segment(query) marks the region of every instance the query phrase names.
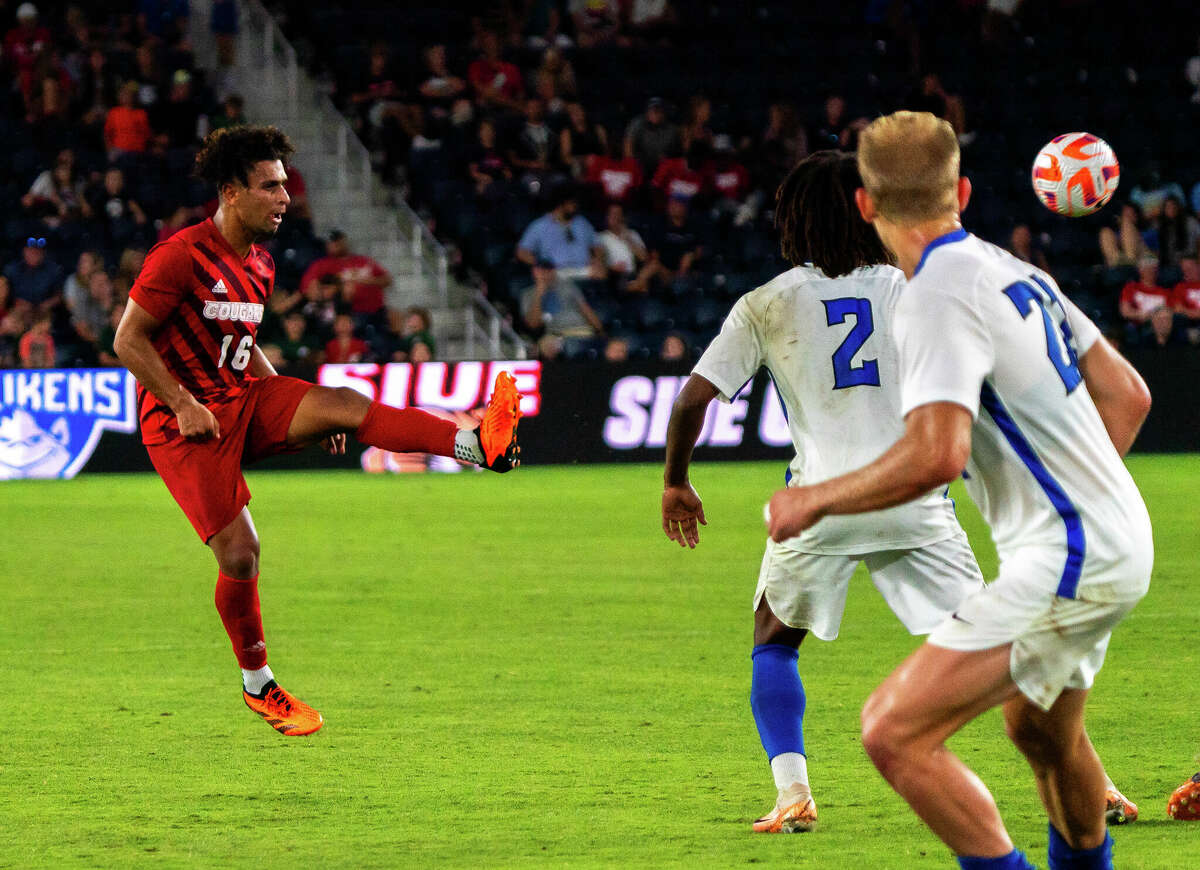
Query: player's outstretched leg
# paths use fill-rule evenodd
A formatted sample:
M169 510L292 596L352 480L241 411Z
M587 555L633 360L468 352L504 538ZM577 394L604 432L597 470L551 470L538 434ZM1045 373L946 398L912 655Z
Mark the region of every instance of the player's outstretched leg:
M229 636L243 676L243 700L249 708L260 715L276 730L287 736L309 735L322 727L323 719L319 712L296 699L277 684L268 664L258 591L258 568L259 542L248 509L243 508L238 517L208 541L218 561L219 573L214 596L216 608Z
M1167 806L1167 813L1169 817L1178 820L1200 820L1200 771L1176 789L1169 798Z
M519 404L521 398L510 373L502 371L497 374L493 391L480 426L472 430L460 430L456 424L415 408L396 408L369 399L350 388L312 387L297 406L287 429L287 444L296 447L304 446L336 434L350 432L362 443L395 453L425 453L457 458L503 473L520 465L517 440L517 425L521 415Z
M760 833L799 833L813 830L817 822L817 811L809 783L802 724L806 703L804 688L797 669L798 648L807 631L786 626L774 616L764 596L755 614L755 646L752 652L751 706L760 739L769 759L777 791L776 803L770 811L753 823L753 831Z

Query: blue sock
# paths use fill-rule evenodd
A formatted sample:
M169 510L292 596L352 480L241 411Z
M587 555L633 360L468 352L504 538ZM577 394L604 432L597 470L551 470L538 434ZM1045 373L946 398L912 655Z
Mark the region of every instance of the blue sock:
M961 870L1036 870L1023 853L1015 849L1006 855L998 857L988 857L956 856Z
M1104 842L1092 849L1082 850L1072 849L1055 827L1048 824L1049 834L1048 859L1050 870L1112 870L1112 852L1113 840L1107 832Z
M753 713L762 744L769 759L786 752L805 754L803 738L802 721L806 704L805 692L797 670L798 650L785 645L765 644L754 647L752 654L752 683L750 699Z

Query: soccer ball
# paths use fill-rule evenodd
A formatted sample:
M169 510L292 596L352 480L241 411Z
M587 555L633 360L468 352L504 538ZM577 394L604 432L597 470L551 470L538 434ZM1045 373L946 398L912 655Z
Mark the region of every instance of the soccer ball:
M1038 153L1032 168L1032 183L1035 194L1048 209L1062 215L1074 217L1091 214L1106 204L1111 198L1119 183L1120 170L1116 156L1108 144L1092 134L1076 132L1058 136L1045 145Z

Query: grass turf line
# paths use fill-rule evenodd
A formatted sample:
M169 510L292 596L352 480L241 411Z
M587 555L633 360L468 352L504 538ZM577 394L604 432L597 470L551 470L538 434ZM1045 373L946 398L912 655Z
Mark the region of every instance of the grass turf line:
M805 734L822 825L816 835L755 837L748 825L774 798L748 706L751 599L763 542L761 505L781 482L781 464L700 464L693 472L710 520L696 552L683 551L662 536L658 512L660 469L651 466L526 468L513 475L367 477L358 473L252 474L252 510L263 541L262 592L270 658L283 684L323 711L328 725L311 739L282 739L240 704L236 666L212 604L215 565L155 476L92 475L69 482L5 482L0 510L7 555L0 571L0 689L7 708L0 740L0 867L85 866L230 867L285 860L312 866L766 866L914 868L953 866L949 854L873 771L858 742L858 710L870 690L914 645L862 576L856 578L838 642L806 641L800 660L809 702ZM1195 768L1198 654L1185 640L1200 599L1193 575L1197 456L1131 459L1155 521L1157 556L1152 592L1116 633L1090 707L1089 730L1118 785L1141 806L1143 821L1115 832L1119 867L1161 870L1189 866L1199 828L1165 820L1165 796ZM992 713L959 734L953 745L993 789L1014 840L1044 866L1045 823L1029 774ZM957 506L989 577L996 559L974 508L959 490Z

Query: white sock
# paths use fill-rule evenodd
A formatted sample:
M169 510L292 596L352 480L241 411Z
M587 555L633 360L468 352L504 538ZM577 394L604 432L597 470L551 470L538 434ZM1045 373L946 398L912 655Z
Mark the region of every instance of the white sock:
M809 790L809 783L806 756L800 753L788 752L777 755L771 759L770 763L777 790L781 790L798 785L805 790Z
M455 437L454 448L455 458L463 461L483 465L486 460L478 436L474 430L459 429Z
M244 686L246 692L257 695L261 694L265 685L274 679L273 674L269 666L265 665L262 668L254 670L242 669Z

